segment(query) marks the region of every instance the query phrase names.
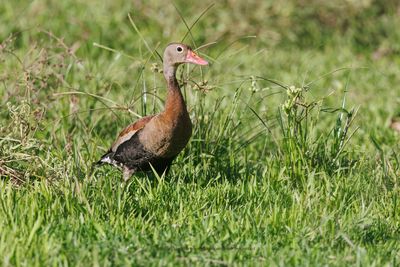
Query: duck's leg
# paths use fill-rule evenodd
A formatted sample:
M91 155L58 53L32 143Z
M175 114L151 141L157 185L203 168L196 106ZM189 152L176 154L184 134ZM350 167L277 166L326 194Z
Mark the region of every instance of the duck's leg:
M129 167L124 166L123 169L123 178L126 183L131 177L134 172L134 170L127 168Z
M155 165L153 165L157 173L160 177L164 175L165 176L167 176L170 170L170 169L172 162L175 158L176 157L173 157L169 158L160 158L152 163Z

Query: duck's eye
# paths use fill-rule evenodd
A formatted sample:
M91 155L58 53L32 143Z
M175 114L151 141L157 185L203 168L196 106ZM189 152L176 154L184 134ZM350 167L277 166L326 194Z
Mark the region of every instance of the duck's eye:
M177 52L181 53L183 50L184 49L180 46L179 46L176 48Z

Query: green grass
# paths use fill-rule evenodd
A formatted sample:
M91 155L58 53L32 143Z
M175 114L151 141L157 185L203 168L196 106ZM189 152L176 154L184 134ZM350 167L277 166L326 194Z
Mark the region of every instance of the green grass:
M400 135L388 127L391 118L400 114L400 37L397 31L399 6L396 1L335 1L336 5L313 1L229 1L222 3L207 2L189 5L183 0L168 4L163 1L115 1L105 4L94 1L20 1L1 3L0 9L0 266L82 266L171 265L356 266L398 266L400 261L400 162ZM184 41L195 47L211 44L198 51L213 64L204 68L189 66L181 67L179 77L194 126L193 136L187 148L179 155L167 177L140 174L123 184L121 172L110 167L101 167L89 178L90 165L104 153L122 128L139 117L158 112L164 107L165 87L162 75L158 72L161 62L153 51L162 52L167 43L181 40L187 33L185 23L194 26Z

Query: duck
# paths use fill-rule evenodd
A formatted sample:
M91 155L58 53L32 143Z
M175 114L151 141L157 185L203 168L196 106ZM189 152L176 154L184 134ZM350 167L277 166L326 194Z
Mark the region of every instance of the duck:
M106 153L96 162L95 166L106 164L112 165L122 170L124 180L127 181L137 172L152 172L154 169L159 176L167 174L173 161L177 156L186 146L189 141L192 134L192 124L176 75L177 70L180 65L188 63L200 65L208 65L208 62L192 50L188 45L180 43L171 43L164 49L163 60L163 73L167 87L167 93L164 110L157 114L144 117L131 124L121 131L117 138Z

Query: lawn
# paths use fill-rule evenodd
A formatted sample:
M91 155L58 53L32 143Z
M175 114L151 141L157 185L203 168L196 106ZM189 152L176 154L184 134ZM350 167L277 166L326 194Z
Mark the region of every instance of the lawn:
M2 2L0 9L0 266L130 266L175 265L326 266L398 266L400 262L400 134L389 127L392 119L400 116L400 6L396 0L347 1L343 0L322 3L316 0L294 1L199 1L190 5L187 1L146 1L17 0ZM107 150L123 127L142 116L162 111L166 92L159 55L169 42L183 40L210 62L210 66L180 66L178 77L194 127L192 137L188 145L175 161L168 176L140 173L124 184L121 172L109 166L102 166L90 174L91 166Z

